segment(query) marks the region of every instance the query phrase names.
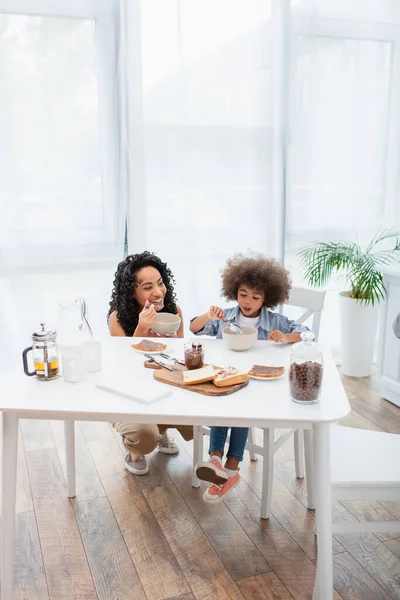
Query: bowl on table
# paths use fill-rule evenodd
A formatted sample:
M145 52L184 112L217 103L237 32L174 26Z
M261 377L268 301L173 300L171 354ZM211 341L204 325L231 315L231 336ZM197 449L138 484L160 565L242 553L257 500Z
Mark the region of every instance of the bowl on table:
M162 336L175 334L178 330L181 323L181 318L177 315L169 313L158 313L156 320L153 324L151 328L152 330Z
M256 341L258 336L258 332L256 328L247 326L242 326L242 335L238 335L228 327L224 328L222 332L222 337L227 346L231 349L237 351L244 351L249 349L253 346Z

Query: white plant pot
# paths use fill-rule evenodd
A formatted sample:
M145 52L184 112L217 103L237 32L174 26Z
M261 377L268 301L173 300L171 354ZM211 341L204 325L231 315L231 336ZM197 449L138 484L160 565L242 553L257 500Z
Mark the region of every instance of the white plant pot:
M341 370L345 375L353 377L365 377L371 374L372 361L376 338L379 310L377 305L374 306L362 304L349 296L348 292L341 292L339 295L339 300L341 323L341 331L342 361Z

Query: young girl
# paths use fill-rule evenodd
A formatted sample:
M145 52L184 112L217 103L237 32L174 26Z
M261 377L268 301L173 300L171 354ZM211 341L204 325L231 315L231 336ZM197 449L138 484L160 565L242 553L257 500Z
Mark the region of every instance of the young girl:
M115 276L108 317L109 328L111 336L146 337L156 335L151 328L159 312L166 312L179 315L181 323L177 333L177 337L183 338L183 322L182 311L176 303L176 296L174 290L174 279L171 271L161 259L152 253L146 252L127 256L125 260L119 263ZM173 426L150 424L120 423L114 423L114 428L121 434L126 451L125 466L128 471L136 475L144 475L149 471L146 456L157 447L159 451L168 454L176 454L179 450L178 445L166 433L166 429ZM176 426L186 441L193 439L193 428L189 426Z
M229 300L237 300L237 306L224 310L218 306L213 306L204 314L191 320L190 329L194 334L209 335L222 339L222 330L234 323L240 325L255 327L258 331L258 340L271 340L282 343L293 343L301 340L300 333L309 329L305 326L297 323L280 314L267 310L285 302L288 298L291 285L288 272L276 261L260 255L245 257L239 254L230 259L222 273L222 296ZM218 503L240 482L238 465L242 461L248 434L248 428L231 428L230 441L224 468L222 462L228 427L211 427L210 436L209 461L196 464L196 471L198 478L211 483L203 497L206 503Z

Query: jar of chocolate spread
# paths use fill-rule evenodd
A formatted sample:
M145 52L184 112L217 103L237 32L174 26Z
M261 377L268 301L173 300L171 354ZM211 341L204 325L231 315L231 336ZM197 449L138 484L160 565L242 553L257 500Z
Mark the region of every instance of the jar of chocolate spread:
M185 365L188 370L198 369L204 366L204 353L203 348L201 343L192 342L188 342L185 344L184 355Z

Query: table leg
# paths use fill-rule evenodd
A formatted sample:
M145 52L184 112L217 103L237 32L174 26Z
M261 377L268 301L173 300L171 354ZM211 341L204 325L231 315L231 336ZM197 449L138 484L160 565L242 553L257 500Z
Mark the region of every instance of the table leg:
M200 488L200 481L197 477L194 468L198 462L203 460L203 432L201 426L194 426L193 429L194 433L193 446L193 462L192 483L192 487L196 488Z
M75 463L75 421L64 420L65 441L66 459L67 481L67 493L69 498L72 498L76 496L76 486Z
M2 534L1 577L1 596L4 600L8 600L12 598L13 583L13 565L14 543L15 519L16 483L17 459L18 429L18 419L15 412L3 412L2 467Z
M313 450L312 431L313 430L307 429L304 432L304 442L305 458L306 476L307 498L307 507L310 509L315 509L314 479Z
M313 600L333 600L333 566L332 543L332 500L330 466L330 423L313 424L314 473L315 495L317 526L317 547L318 551L317 560L317 573L314 587Z
M261 506L260 519L268 519L270 515L272 502L273 475L274 467L274 446L275 432L274 428L263 429L263 474L262 485Z

